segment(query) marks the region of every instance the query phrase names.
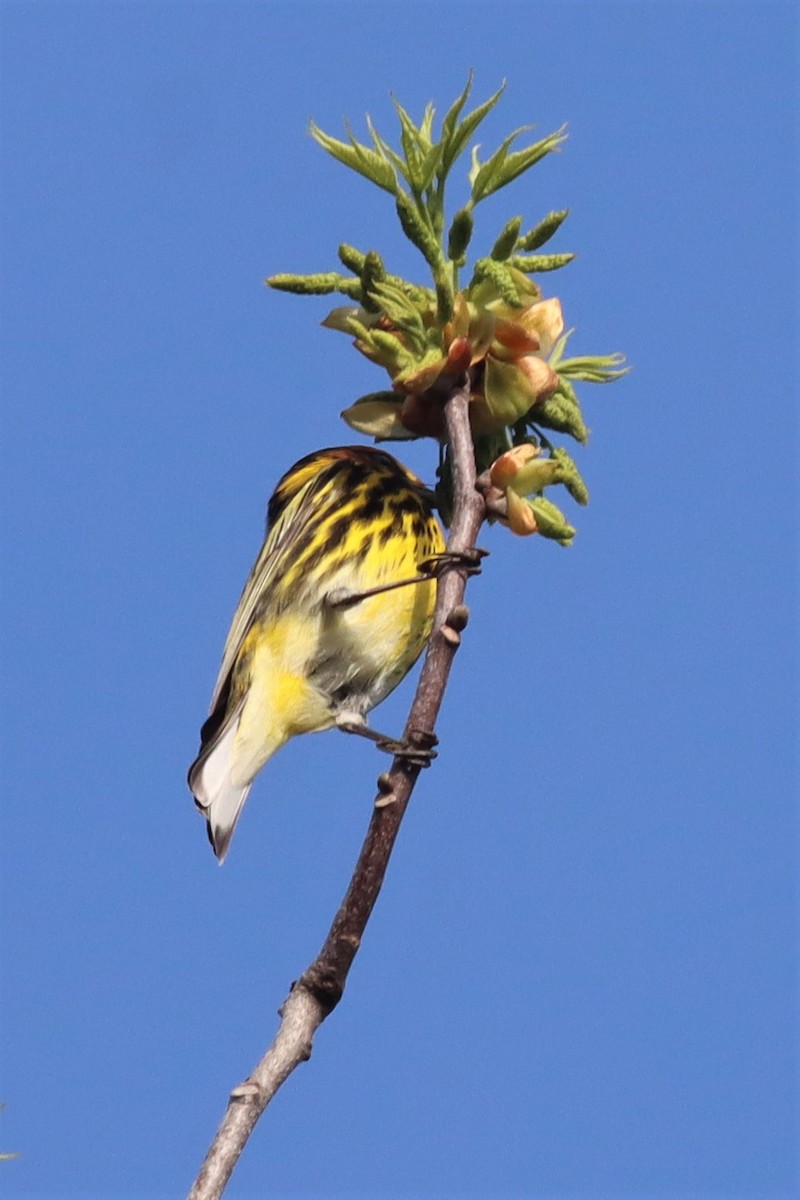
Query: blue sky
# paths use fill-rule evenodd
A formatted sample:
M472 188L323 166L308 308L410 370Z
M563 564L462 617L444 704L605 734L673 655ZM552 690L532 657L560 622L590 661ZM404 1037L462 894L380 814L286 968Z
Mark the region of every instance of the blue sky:
M626 351L636 369L622 384L583 391L592 443L577 455L593 496L572 549L486 530L491 557L468 593L473 615L440 721L441 757L420 783L344 1000L255 1134L227 1193L237 1196L787 1199L798 1191L796 633L796 16L788 3L251 4L6 2L2 7L3 509L3 1035L0 1146L22 1156L0 1167L9 1197L172 1197L187 1190L228 1094L263 1053L288 986L316 952L351 872L382 763L366 744L331 733L290 744L259 778L225 868L216 867L185 784L233 607L260 540L267 494L286 467L311 448L353 440L337 412L384 379L339 336L318 327L327 304L269 293L265 274L333 268L339 241L380 248L396 270L419 272L385 197L326 157L306 135L309 116L333 134L368 110L385 133L393 129L391 90L417 115L429 98L445 108L474 66L477 99L509 82L481 140L489 148L510 128L534 122L543 133L569 121L568 146L487 206L476 244L489 245L505 216L573 210L552 249L577 249L578 261L545 283L562 297L576 352ZM381 728L400 728L412 680L375 714ZM403 448L405 460L430 479L432 445Z

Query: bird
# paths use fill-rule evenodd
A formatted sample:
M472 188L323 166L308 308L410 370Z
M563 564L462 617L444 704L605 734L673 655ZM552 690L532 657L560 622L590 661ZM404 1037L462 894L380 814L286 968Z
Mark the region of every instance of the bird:
M436 594L435 563L446 558L444 536L434 512L434 493L415 475L387 452L367 445L320 449L300 459L280 479L268 503L265 540L247 580L232 621L197 756L189 769L188 782L198 808L206 818L208 836L219 863L224 862L235 827L255 778L267 761L292 737L335 727L381 742L382 736L368 727L365 716L397 686L417 661L431 633ZM402 744L388 742L383 748L402 751Z

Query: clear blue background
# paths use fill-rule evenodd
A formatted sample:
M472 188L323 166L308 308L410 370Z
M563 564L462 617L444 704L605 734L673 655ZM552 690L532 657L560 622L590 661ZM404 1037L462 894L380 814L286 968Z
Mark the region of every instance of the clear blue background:
M261 285L268 272L333 268L339 241L381 248L395 269L419 271L384 196L325 156L306 134L310 115L333 134L366 111L392 132L391 90L418 116L429 97L445 109L474 65L478 101L507 77L507 95L480 135L486 149L516 125L571 126L567 147L486 208L476 245L487 247L505 216L573 209L553 249L578 249L579 261L544 282L562 296L577 352L627 351L636 371L615 387L583 389L592 445L577 452L593 495L572 550L487 530L491 559L469 592L473 615L441 717L441 758L420 783L344 1001L257 1130L230 1187L229 1196L750 1197L797 1197L797 781L793 763L796 408L793 376L796 258L796 22L791 4L3 3L3 430L4 434L3 1023L0 1148L22 1153L0 1169L9 1197L169 1197L187 1190L232 1086L249 1071L274 1033L276 1006L322 942L361 841L381 760L368 746L330 733L290 744L259 779L225 869L216 867L184 783L233 608L260 539L266 499L280 473L309 448L353 440L337 412L384 379L339 336L318 327L327 303L277 295ZM412 681L377 714L381 727L400 728ZM421 442L401 452L431 478L434 448Z

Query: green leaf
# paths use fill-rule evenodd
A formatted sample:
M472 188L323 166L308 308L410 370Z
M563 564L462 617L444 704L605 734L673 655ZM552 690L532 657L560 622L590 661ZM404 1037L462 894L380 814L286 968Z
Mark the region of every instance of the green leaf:
M494 418L505 426L511 426L530 410L535 398L532 388L526 376L512 363L503 361L488 355L485 361L485 370L484 391L486 402Z
M516 151L505 156L492 191L496 191L511 182L548 154L554 152L566 139L565 124L560 129L522 150Z
M505 81L494 95L475 109L458 125L457 120L471 89L472 77L471 73L465 91L447 115L443 123L442 150L442 159L438 177L443 180L453 163L462 153L476 129L502 96L506 86ZM455 110L451 129L448 126L448 121Z
M548 363L555 371L561 361L566 345L570 337L574 332L574 327L565 331L559 338L554 345L548 357Z
M502 183L498 182L503 171L510 146L517 136L532 126L525 126L516 130L506 137L492 156L484 164L480 164L477 153L477 146L473 152L473 163L469 179L472 189L472 199L475 204L501 187Z
M473 186L481 167L478 153L480 146L479 144L472 147L470 158L470 169L468 173L468 181L471 187Z
M356 153L361 164L361 172L393 195L399 190L399 186L396 173L389 158L379 150L373 150L359 142L355 137L347 123L345 129L351 144Z
M419 129L421 140L429 149L433 147L433 123L435 115L435 109L432 103L428 102L425 107L422 120Z
M458 125L458 119L471 92L473 80L473 71L469 70L466 86L458 98L453 103L443 119L440 143L443 149L443 156L450 147Z
M569 209L551 212L531 230L520 238L517 243L516 249L523 252L529 252L537 249L548 241L555 233L569 214Z
M421 170L423 155L427 149L422 146L419 132L409 115L397 100L393 97L394 106L401 124L401 143L407 166L408 179L416 193L421 193Z
M420 167L420 190L425 191L429 189L437 171L441 160L441 145L437 144L430 148L422 160Z
M401 130L420 153L425 153L431 146L430 140L424 138L420 129L394 95L392 95L392 101L401 124Z
M359 143L348 129L349 145L326 134L311 120L310 131L315 140L333 157L391 194L395 195L398 188L395 171L383 155Z
M520 467L508 486L521 496L527 496L533 493L539 493L546 487L558 481L559 468L557 463L550 457L536 457Z
M562 129L522 150L509 153L510 145L519 134L531 126L527 126L517 130L506 138L498 149L486 163L481 166L478 161L477 154L473 154L473 165L470 175L473 202L477 204L481 200L496 192L511 182L545 156L555 150L566 139Z
M490 254L491 258L498 261L505 261L514 249L517 241L523 217L519 216L509 220L503 228L495 242Z
M403 159L379 134L371 118L367 113L366 122L376 151L408 181L407 167Z

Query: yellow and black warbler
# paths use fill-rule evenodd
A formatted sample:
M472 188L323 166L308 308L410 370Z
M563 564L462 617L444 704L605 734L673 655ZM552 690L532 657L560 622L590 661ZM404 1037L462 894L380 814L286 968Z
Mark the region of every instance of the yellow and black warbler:
M420 575L420 565L444 551L444 537L432 510L432 495L419 479L387 453L367 446L322 449L301 459L282 478L268 504L266 538L242 593L227 639L208 718L201 730L201 749L189 772L189 784L199 808L206 817L210 841L220 862L224 859L237 821L257 772L291 736L338 726L355 733L365 729L365 715L394 689L416 662L430 634L435 600L435 579Z

